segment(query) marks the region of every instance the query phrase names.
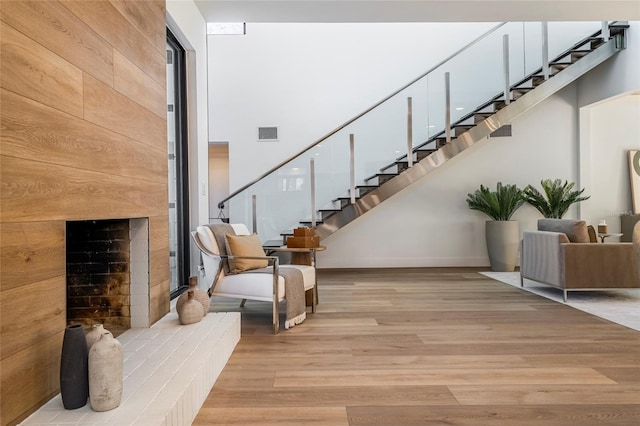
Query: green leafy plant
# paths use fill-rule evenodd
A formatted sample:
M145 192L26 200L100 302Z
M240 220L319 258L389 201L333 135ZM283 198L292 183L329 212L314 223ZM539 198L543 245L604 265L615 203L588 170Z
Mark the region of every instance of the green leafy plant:
M563 184L561 179L545 179L540 182L543 190L543 194L529 184L524 190L526 201L534 207L546 218L555 218L559 219L564 216L572 204L588 199L591 196L581 196L585 189L577 190L572 190L576 184L565 181Z
M468 193L466 201L470 209L480 211L496 221L508 221L518 208L520 208L525 202L524 191L513 184L502 185L499 181L497 184L496 191L491 191L489 188L482 185L473 193Z

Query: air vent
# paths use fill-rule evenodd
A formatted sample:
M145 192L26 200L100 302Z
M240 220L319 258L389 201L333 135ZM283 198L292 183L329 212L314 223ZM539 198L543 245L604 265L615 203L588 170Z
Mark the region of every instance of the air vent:
M504 125L496 130L490 134L490 137L507 137L512 136L512 130L511 125Z
M270 127L258 127L258 141L260 142L265 141L278 141L278 127L272 126Z

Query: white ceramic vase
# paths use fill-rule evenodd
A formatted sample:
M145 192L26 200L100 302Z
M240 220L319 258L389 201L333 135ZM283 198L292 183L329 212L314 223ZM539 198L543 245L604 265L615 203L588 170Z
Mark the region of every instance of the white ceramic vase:
M95 324L86 335L88 350L90 350L94 343L95 343L101 338L102 334L106 331L109 331L104 329L103 324Z
M115 408L119 406L121 401L123 386L123 353L121 343L113 337L112 333L108 331L104 331L99 340L94 343L89 351L89 358L88 362L89 372L89 397L91 406L94 411L107 411Z

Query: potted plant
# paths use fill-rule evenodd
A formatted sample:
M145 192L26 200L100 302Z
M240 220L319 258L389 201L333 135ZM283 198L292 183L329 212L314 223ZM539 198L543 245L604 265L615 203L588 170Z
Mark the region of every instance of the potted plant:
M578 191L572 189L576 184L566 181L562 183L561 179L544 179L540 182L544 193L542 193L530 185L527 185L524 190L525 201L534 207L546 218L552 218L561 219L566 213L571 205L590 198L590 196L582 196L584 188Z
M518 222L511 220L512 214L525 203L524 191L512 184L504 185L498 181L495 192L482 185L473 193L469 193L466 200L470 209L480 211L493 219L485 224L487 248L492 271L510 272L515 269L520 235Z

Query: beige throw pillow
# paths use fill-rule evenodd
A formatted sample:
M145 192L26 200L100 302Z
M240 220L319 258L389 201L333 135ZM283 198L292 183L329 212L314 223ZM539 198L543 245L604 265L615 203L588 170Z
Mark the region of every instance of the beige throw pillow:
M566 234L570 242L575 243L589 243L590 239L588 233L586 222L583 220L557 219L538 219L538 231L547 231L558 232Z
M249 235L234 235L228 234L225 236L227 253L232 256L264 257L265 254L257 234ZM229 259L230 273L237 273L249 270L263 268L268 266L268 259Z

